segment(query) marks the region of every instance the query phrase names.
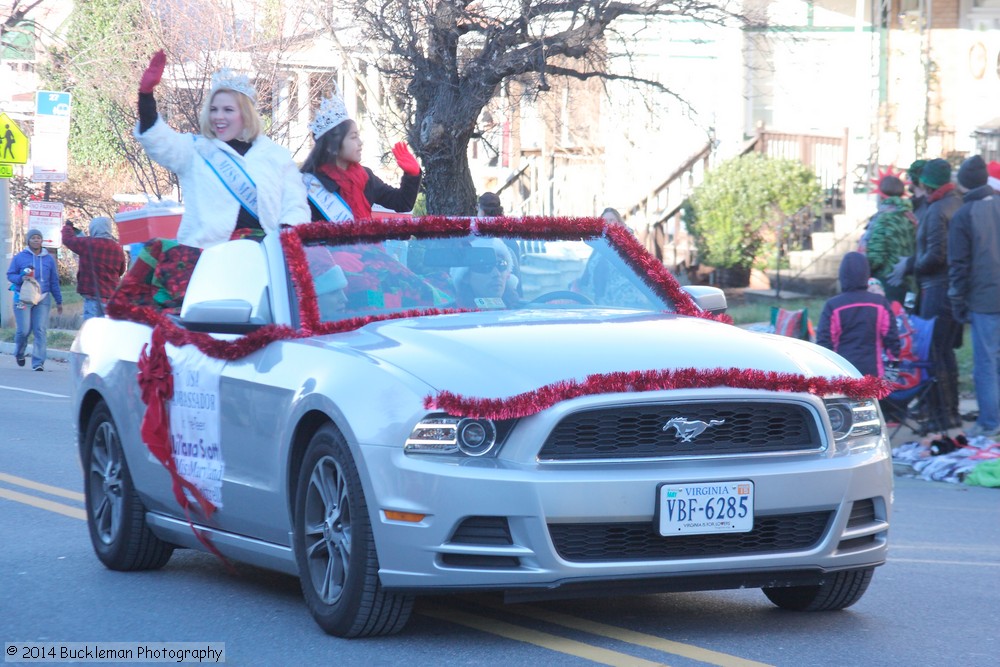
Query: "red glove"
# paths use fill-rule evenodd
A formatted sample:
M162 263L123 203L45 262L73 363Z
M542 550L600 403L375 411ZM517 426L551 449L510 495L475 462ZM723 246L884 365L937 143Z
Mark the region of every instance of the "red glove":
M140 93L152 93L155 87L160 83L163 73L166 61L166 57L163 50L159 50L153 55L147 68L141 77L139 88Z
M399 167L400 167L405 174L413 176L418 176L421 172L420 167L415 157L409 150L405 142L398 142L393 146L392 151Z

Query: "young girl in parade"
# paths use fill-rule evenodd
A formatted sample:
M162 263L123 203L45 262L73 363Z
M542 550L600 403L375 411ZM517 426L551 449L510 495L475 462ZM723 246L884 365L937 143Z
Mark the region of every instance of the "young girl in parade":
M255 108L256 93L247 76L224 69L213 74L211 88L200 113L200 134L179 133L168 126L158 115L153 92L162 77L166 61L163 51L158 51L152 58L139 86L139 122L135 135L151 159L177 174L184 196L184 211L178 232L178 243L199 248L207 248L235 237L264 234L278 230L282 224L299 224L310 220L301 177L289 152L262 134L262 121Z
M404 142L394 144L392 151L399 167L404 172L399 189L388 185L360 164L363 144L356 123L349 118L344 102L338 95L323 100L314 120L310 125L316 143L302 166L302 178L308 191L308 198L313 220L340 221L371 218L373 203L396 212L411 211L416 201L421 179L421 167Z

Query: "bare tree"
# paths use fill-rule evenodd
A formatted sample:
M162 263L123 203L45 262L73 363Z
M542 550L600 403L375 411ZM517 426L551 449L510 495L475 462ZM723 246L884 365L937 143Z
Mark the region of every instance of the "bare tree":
M407 137L424 164L428 211L441 214L469 214L474 210L475 194L467 157L468 142L478 133L477 121L504 82L516 79L530 84L522 89L528 93L550 89L552 79L625 81L676 97L669 88L658 80L615 65L606 56L607 44L656 21L681 18L691 21L733 26L762 23L734 1L664 0L497 0L482 2L463 0L355 0L355 17L373 51L384 54L374 63L390 82L390 91L402 115Z

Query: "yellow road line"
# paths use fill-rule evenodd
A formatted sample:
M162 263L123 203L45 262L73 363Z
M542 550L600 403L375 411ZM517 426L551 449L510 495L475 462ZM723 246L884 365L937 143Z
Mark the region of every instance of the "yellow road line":
M526 605L503 605L483 602L478 604L581 631L660 651L722 667L771 667L765 663L758 662L662 638L657 636L630 630L561 613L549 611Z
M62 497L80 502L84 502L85 498L84 494L37 482L5 473L0 472L0 482L5 482L53 495Z
M60 514L73 518L84 520L86 519L86 512L82 509L44 499L4 488L0 488L0 498L3 498Z
M506 638L530 644L561 653L574 656L600 664L618 667L661 667L663 663L657 663L623 653L589 645L585 643L459 610L448 609L434 605L422 604L418 613Z

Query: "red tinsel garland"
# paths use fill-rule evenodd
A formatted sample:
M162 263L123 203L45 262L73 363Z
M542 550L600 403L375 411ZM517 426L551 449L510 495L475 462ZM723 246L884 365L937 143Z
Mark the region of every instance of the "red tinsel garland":
M807 377L802 375L749 369L723 368L709 369L685 368L675 370L637 371L590 375L583 381L565 380L507 398L469 398L446 391L425 398L424 405L427 409L443 410L451 415L500 420L518 418L538 413L562 401L587 395L679 389L725 387L801 393L805 392L820 396L843 394L854 399L881 398L892 392L892 386L880 378L867 376L860 379L842 378Z
M140 359L140 380L147 409L141 435L149 448L170 471L172 466L162 459L167 400L172 393L172 374L163 346L167 342L176 346L193 345L210 357L226 360L238 360L276 341L356 330L375 321L463 312L471 309L424 309L354 318L326 323L320 321L314 286L303 244L322 241L338 244L405 239L417 234L423 237L461 237L474 230L485 235L511 235L541 240L571 237L587 240L605 235L625 262L632 266L656 293L673 303L679 314L733 323L730 317L704 313L663 264L647 252L627 228L595 218L491 218L477 219L430 216L419 218L395 218L338 223L318 222L283 229L281 239L299 307L300 329L269 324L234 341L219 340L206 333L188 331L153 308L111 303L107 310L110 317L147 324L153 328L152 343ZM892 390L888 384L877 378L808 378L801 375L744 369L691 369L636 371L587 376L584 381L566 380L509 398L468 398L445 391L425 399L425 407L465 416L505 419L531 415L569 398L602 393L633 392L686 388L727 387L810 393L818 395L843 394L854 398L883 397ZM199 494L195 497L209 516L213 507ZM179 485L174 469L175 496ZM173 463L167 444L166 459Z

